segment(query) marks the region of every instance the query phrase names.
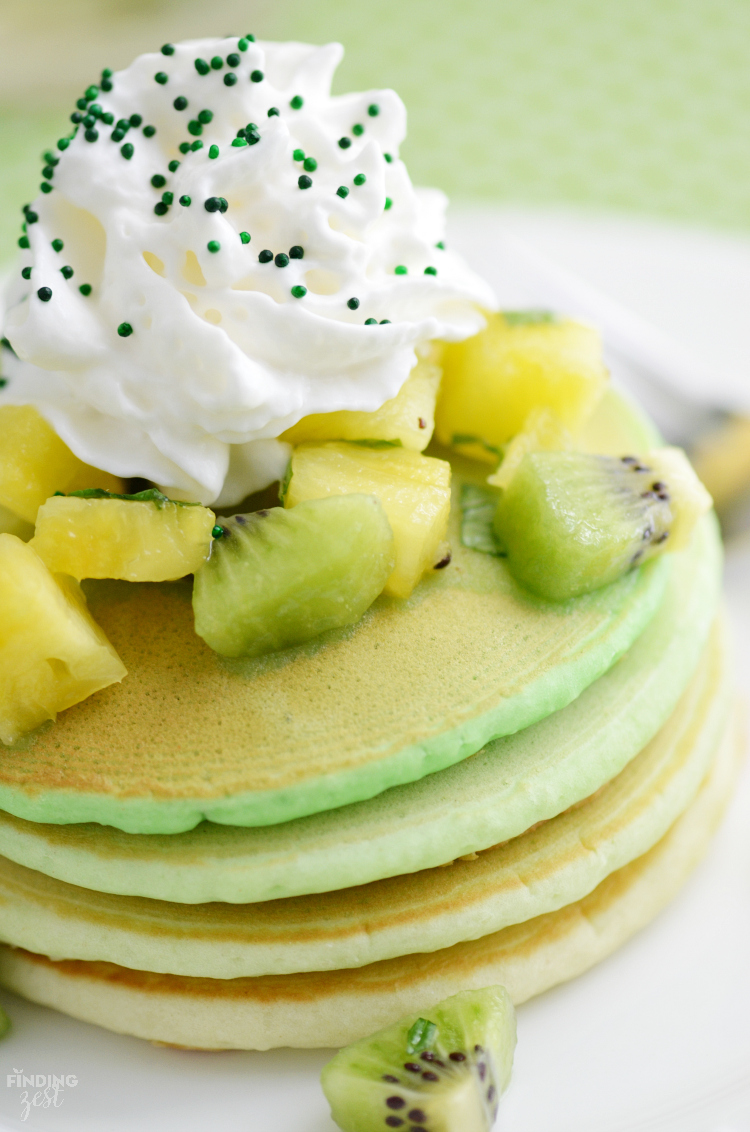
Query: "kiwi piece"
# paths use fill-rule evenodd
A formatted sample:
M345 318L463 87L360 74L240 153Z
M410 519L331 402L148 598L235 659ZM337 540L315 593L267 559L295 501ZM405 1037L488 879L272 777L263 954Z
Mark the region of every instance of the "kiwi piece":
M321 1080L334 1120L345 1132L385 1132L389 1129L401 1129L405 1132L489 1132L495 1122L499 1097L509 1083L516 1040L515 1013L508 993L501 985L461 992L430 1008L428 1018L410 1014L382 1031L342 1049L323 1069Z
M498 501L498 491L471 483L463 483L461 487L461 542L465 547L500 556L504 554L493 528L494 517Z
M326 631L356 623L380 593L392 571L395 559L393 534L384 510L377 497L363 494L349 494L302 502L290 510L278 507L220 520L210 558L194 577L193 604L196 631L214 651L229 657L255 656L299 644Z
M495 534L508 555L508 566L517 581L536 594L552 600L563 600L603 587L656 554L687 545L698 518L711 506L711 500L680 449L666 448L640 456L613 457L563 451L526 453L499 501L494 520Z

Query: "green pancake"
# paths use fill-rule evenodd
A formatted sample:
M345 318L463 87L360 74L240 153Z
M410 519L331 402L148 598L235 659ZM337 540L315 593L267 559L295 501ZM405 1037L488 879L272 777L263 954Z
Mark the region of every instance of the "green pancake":
M0 812L0 854L61 880L96 890L190 903L216 900L243 903L338 889L431 867L517 836L539 821L551 818L588 796L622 771L665 723L695 670L714 619L721 581L721 552L715 520L709 515L700 524L689 549L674 555L668 590L653 620L623 658L574 702L530 728L495 741L469 759L418 782L396 787L370 800L272 827L249 829L204 823L183 834L142 836L92 824L61 826L36 824Z
M0 940L52 958L106 961L141 970L218 979L351 968L416 952L431 952L495 932L582 899L611 873L652 848L694 799L724 734L733 698L723 635L717 628L696 673L666 723L635 760L591 798L509 842L448 865L331 893L244 905L220 903L189 905L105 894L62 882L0 856Z
M517 1004L585 971L617 949L646 924L673 898L705 851L720 820L744 755L744 735L731 726L698 797L668 832L650 851L606 878L592 893L573 904L483 937L429 954L415 954L374 963L358 969L218 980L141 971L101 961L54 960L24 950L0 945L0 984L33 1001L118 1032L187 1047L214 1049L267 1049L275 1047L339 1047L386 1026L408 1012L429 1013L429 1007L457 991L502 984Z
M0 808L32 821L56 823L97 822L134 833L174 833L191 829L203 819L239 826L265 826L355 802L458 763L497 736L512 734L562 709L611 667L640 635L658 607L671 569L669 559L655 559L606 588L563 603L547 603L529 596L513 582L502 560L460 546L458 494L466 476L481 480L488 468L457 461L450 532L454 562L423 581L408 601L379 599L357 626L258 660L230 661L212 652L194 632L189 584L135 585L119 581L87 584L91 611L126 664L128 677L62 713L56 722L4 754L0 764ZM650 425L619 404L620 437L612 426L612 397L603 406L609 443L629 452L654 442Z

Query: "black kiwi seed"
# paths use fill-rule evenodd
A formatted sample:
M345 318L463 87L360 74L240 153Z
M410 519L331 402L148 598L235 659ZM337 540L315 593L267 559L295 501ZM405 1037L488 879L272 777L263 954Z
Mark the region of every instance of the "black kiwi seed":
M657 538L653 540L655 546L664 542L668 539L669 535L669 531L664 531Z
M390 1109L399 1110L405 1107L406 1101L401 1096L395 1095L387 1098L385 1102Z
M466 1060L466 1056L464 1053L457 1051L450 1053L449 1057L451 1061L458 1062L462 1062Z
M398 1079L394 1076L389 1074L385 1074L381 1079L387 1082L396 1084L400 1083Z
M655 492L659 492L666 491L667 485L659 481L657 481L651 484L651 490Z
M407 1132L427 1132L427 1129L422 1126L411 1126Z
M474 1048L474 1052L477 1054L483 1054L484 1050L482 1046L477 1044Z
M430 1062L435 1060L435 1054L430 1050L424 1052L420 1055L422 1060Z
M417 1063L413 1062L404 1063L404 1069L410 1072L417 1073L421 1073L421 1066Z
M487 1099L490 1104L495 1098L496 1094L496 1090L494 1085L490 1085L487 1091Z
M480 1062L477 1067L480 1080L484 1081L487 1072L487 1068L486 1063Z
M439 1081L439 1075L431 1071L426 1071L422 1073L422 1078L427 1081Z
M638 462L636 458L632 456L623 456L620 461L625 464L637 464Z
M670 497L667 492L659 492L656 497L662 501L669 501Z
M450 564L451 560L451 554L449 553L437 563L434 567L435 570L439 570L445 568Z
M385 1120L385 1124L389 1127L400 1127L405 1123L402 1119L396 1116L388 1116Z
M419 1124L423 1124L427 1121L427 1116L421 1109L414 1109L409 1111L408 1118L412 1121Z

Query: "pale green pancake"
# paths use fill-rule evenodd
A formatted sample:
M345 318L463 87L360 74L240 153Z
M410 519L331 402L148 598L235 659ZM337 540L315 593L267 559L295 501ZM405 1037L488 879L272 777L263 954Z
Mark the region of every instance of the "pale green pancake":
M538 828L465 861L334 893L243 905L217 903L188 905L98 893L53 879L0 856L0 940L57 959L103 960L140 970L225 979L243 976L344 969L415 952L431 952L502 929L582 899L611 873L652 848L695 797L726 728L731 698L724 643L717 627L703 660L672 715L646 749L596 795Z
M583 900L488 936L427 955L419 954L378 962L356 970L220 980L144 972L104 962L58 961L6 946L0 948L0 983L29 999L115 1031L188 1047L264 1049L281 1046L306 1047L341 1046L386 1026L408 1012L428 1013L430 1006L459 990L504 984L516 1004L582 973L611 953L652 919L674 895L702 856L721 817L745 747L735 727L729 729L710 774L695 801L659 843L646 854L611 875Z
M248 826L273 824L374 796L393 785L414 781L468 757L493 738L518 731L564 707L611 667L639 636L657 609L669 574L669 559L654 560L608 587L564 603L545 603L524 593L512 580L503 560L460 546L457 495L450 524L453 563L423 581L407 602L380 598L357 626L259 660L225 660L194 634L189 584L137 585L121 582L89 583L90 609L125 662L129 676L59 715L58 721L5 753L0 761L0 809L34 821L60 823L95 821L135 833L171 833L191 829L201 820ZM622 450L636 450L654 439L650 426L623 405L620 409ZM483 477L488 469L464 463L453 478L456 493L464 476Z
M707 639L720 588L721 555L715 523L708 517L701 525L689 550L674 556L669 587L658 612L626 655L568 707L518 734L498 740L460 764L367 801L270 828L248 829L203 823L189 832L171 835L136 835L93 824L61 826L37 824L0 813L0 853L29 867L91 889L191 903L218 900L242 903L349 887L380 878L424 869L517 836L535 823L555 816L616 776L662 726L684 690Z

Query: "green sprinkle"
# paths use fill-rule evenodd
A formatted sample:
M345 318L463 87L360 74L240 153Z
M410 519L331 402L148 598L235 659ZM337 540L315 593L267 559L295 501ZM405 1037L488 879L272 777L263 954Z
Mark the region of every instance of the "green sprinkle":
M301 285L296 285L291 288L291 292L292 296L299 299L304 297L307 293L307 288Z
M208 242L207 247L208 251L215 254L220 251L221 246L219 242L220 241L212 240Z
M166 56L170 56L174 55L175 51L175 47L170 43L165 43L161 49L161 53Z
M239 66L241 62L241 57L236 53L232 53L227 56L226 62L229 67L235 68Z
M21 272L22 278L28 281L31 277L32 269L30 266L25 266Z
M45 181L40 184L40 189L43 193L48 194L53 191L53 186L49 182Z
M280 253L275 256L274 262L277 267L282 268L288 266L289 262L289 256L284 253Z
M102 72L102 79L108 79L112 78L113 74L113 70L109 68L104 68Z
M438 1031L437 1024L420 1017L414 1024L409 1031L407 1037L407 1053L412 1054L419 1053L428 1049L435 1044Z
M28 236L24 235L19 238L18 243L19 248L24 249L30 249L30 244Z
M199 112L197 117L199 122L205 125L209 124L213 121L214 113L209 109L204 109Z
M214 540L219 539L223 536L224 532L224 528L219 525L215 525L212 529L211 535Z
M338 144L340 148L345 149L349 148L352 144L351 138L344 136L339 139Z
M188 105L188 99L184 96L178 96L173 103L175 110L182 111L186 109Z
M390 197L385 197L384 210L389 210L392 208L393 202Z
M200 140L195 140L190 147L193 152L195 152L203 148L203 142Z
M303 164L304 169L308 172L313 172L317 170L318 164L316 159L312 157L305 157Z
M176 172L180 165L180 161L176 159L169 162L168 167L169 171L173 173Z
M253 34L248 34L244 37L247 41L251 42L255 42L255 35Z
M192 198L188 195L182 195L179 199L179 203L184 207L189 207L192 203Z
M236 73L229 71L231 72L226 73L223 80L225 86L230 87L236 84L238 80Z
M428 275L437 276L437 269L433 266L427 266L424 270L424 275Z
M58 253L62 251L64 247L64 243L62 239L58 238L52 240L51 245L54 250Z
M195 119L188 122L188 131L191 135L196 136L200 136L203 131L203 125L199 120Z
M106 112L101 115L101 121L105 124L109 126L113 125L114 121L114 116L111 112Z
M141 114L133 113L129 119L129 123L133 128L137 128L141 126L143 120Z
M149 138L153 137L156 133L156 128L152 125L148 125L143 128L143 133L145 137Z
M210 66L205 60L201 58L197 58L194 62L195 69L199 74L204 76L208 74L210 70Z
M218 145L214 144L209 147L208 155L210 159L214 159L218 158L219 154L219 149Z
M272 251L268 249L264 249L259 253L258 260L261 263L268 263L272 261L274 257Z
M37 295L40 300L45 303L50 301L52 297L52 292L51 288L47 287L42 287L37 291Z
M163 175L159 174L154 174L151 179L151 185L155 188L162 188L166 183L166 179Z
M239 233L239 235L242 243L246 245L251 242L251 235L247 231L243 231Z
M99 92L99 88L95 85L90 85L85 92L85 98L90 102L94 100Z
M304 250L302 246L298 245L293 245L289 250L289 255L290 259L298 259L300 260L304 258Z
M291 108L296 110L301 109L304 104L304 100L302 96L298 95L294 95L291 100L289 104Z
M247 51L248 45L248 41L245 37L238 39L238 49L243 52Z
M120 129L116 128L113 132L110 139L116 142L120 142L125 136L125 131Z
M173 192L167 191L162 194L162 201L166 204L170 206L173 204L174 196Z
M71 266L67 265L60 269L62 274L67 281L74 276L74 270Z
M121 147L120 152L123 157L127 160L129 160L133 157L134 151L134 146L130 143L126 143Z
M164 72L157 72L154 76L154 80L161 85L165 85L168 81L168 75Z
M134 331L132 325L127 322L123 322L118 326L117 331L118 335L123 338L128 337L132 335Z
M89 128L85 130L84 136L87 142L93 143L97 141L99 137L99 134L97 130L92 128Z
M364 132L364 125L357 123L352 126L352 133L356 136L361 136Z
M311 178L303 173L298 179L298 185L301 190L309 189L313 183Z
M356 297L351 297L347 302L347 307L352 310L358 309L360 305L360 300Z
M367 325L377 325L377 319L373 318L369 318L367 319L366 319L364 324Z
M232 141L231 145L236 148L247 147L248 143L244 137L237 137Z
M436 243L435 247L442 250L445 250L445 245L444 241L441 240Z
M370 104L368 107L368 115L371 117L377 117L380 112L380 108L378 104Z
M256 69L251 72L250 76L251 82L258 83L264 80L264 72Z
M161 201L154 206L154 213L158 216L163 216L167 214L169 210L168 206L165 202Z
M272 107L268 109L267 115L269 118L275 116L280 116L280 109L276 107Z
M408 268L404 265L399 265L395 267L395 275L404 275L408 274Z
M89 283L84 283L79 286L79 292L85 297L90 296L92 291L92 287Z
M344 186L339 186L335 193L341 198L344 199L349 195L349 191L348 187Z
M361 173L354 176L353 182L355 186L360 186L366 183L366 175Z
M385 152L383 155L386 162L388 163L392 163L393 159L392 155L389 153Z
M217 55L212 58L210 62L211 68L218 71L223 68L224 62L222 58Z
M191 146L189 142L182 142L178 147L181 153L185 156L190 150Z
M298 148L293 151L293 161L298 162L303 161L305 157L305 153L303 149Z
M62 153L69 147L70 143L70 138L64 137L58 140L57 147Z

